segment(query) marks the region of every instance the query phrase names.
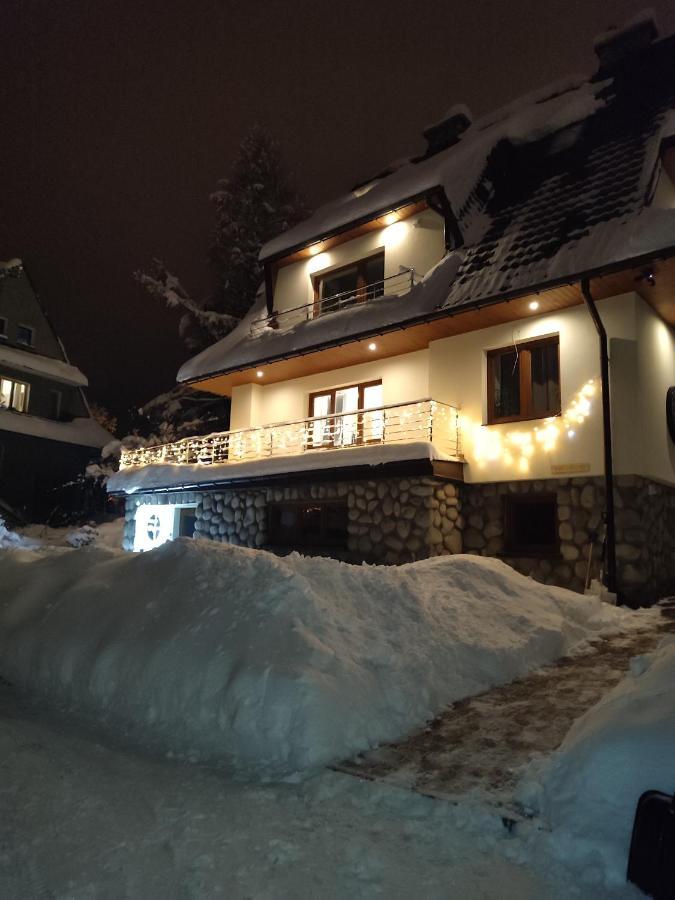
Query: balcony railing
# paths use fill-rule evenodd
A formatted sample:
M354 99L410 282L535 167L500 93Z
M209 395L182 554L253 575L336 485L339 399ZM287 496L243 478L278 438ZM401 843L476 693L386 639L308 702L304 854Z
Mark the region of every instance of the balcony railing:
M327 297L318 298L307 304L276 312L254 320L250 327L251 336L257 337L267 329L287 330L303 322L368 302L380 297L393 297L400 296L411 290L419 277L412 268L406 268L396 274L370 284L362 285L353 290L341 292Z
M338 451L360 446L397 444L421 441L433 443L437 450L452 458L461 459L459 415L457 408L429 399L412 402L310 418L297 421L183 439L172 443L122 451L121 468L161 464L206 466L267 459L273 457L299 455L312 451Z

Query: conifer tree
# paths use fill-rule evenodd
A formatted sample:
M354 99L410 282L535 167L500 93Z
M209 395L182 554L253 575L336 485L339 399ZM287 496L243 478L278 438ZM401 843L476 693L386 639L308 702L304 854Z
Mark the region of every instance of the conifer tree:
M154 260L150 272L136 273L136 277L150 293L163 299L167 306L184 310L180 325L180 333L189 349L195 352L213 343L228 333L251 307L263 276L257 257L264 243L305 217L306 210L284 167L279 147L265 129L255 126L243 141L229 177L220 181L211 198L217 215L209 255L215 284L212 293L200 302L193 300L178 278L172 274L160 260Z

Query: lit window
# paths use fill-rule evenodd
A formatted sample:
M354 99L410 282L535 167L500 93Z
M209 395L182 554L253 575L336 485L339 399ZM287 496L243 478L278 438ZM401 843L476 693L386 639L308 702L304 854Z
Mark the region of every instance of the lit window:
M34 339L34 329L25 325L18 325L16 332L16 343L32 347Z
M380 253L326 274L317 276L314 281L315 301L315 314L332 311L381 296L384 292L384 254Z
M559 347L558 337L524 343L488 352L488 423L507 422L548 417L560 414L561 408L560 392Z
M311 425L310 440L310 448L348 446L382 440L384 434L382 382L378 381L322 391L310 395L309 416L314 420Z
M26 383L16 381L6 378L0 378L0 408L5 409L12 409L21 412L27 412L28 407L29 387Z

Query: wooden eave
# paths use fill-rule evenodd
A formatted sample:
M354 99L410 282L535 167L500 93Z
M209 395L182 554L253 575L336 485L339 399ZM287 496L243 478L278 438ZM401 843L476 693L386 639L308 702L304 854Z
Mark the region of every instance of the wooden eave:
M266 385L400 355L427 348L432 341L510 322L534 317L583 304L580 286L581 275L574 282L511 297L503 297L471 306L439 310L424 321L415 321L342 338L327 344L297 351L281 358L261 360L246 368L220 373L186 382L197 389L228 396L234 387L251 383ZM594 299L600 299L636 291L668 325L675 326L675 247L661 255L658 261L647 258L619 271L589 273ZM536 311L531 311L528 306L535 299L539 305ZM368 350L368 344L374 341L378 345L375 351ZM650 285L649 272L654 275L655 283ZM262 377L257 376L258 371L264 372Z

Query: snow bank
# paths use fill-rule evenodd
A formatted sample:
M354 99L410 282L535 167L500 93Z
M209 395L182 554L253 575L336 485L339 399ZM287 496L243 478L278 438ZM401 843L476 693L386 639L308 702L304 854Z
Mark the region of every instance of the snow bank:
M612 691L575 723L555 756L540 776L540 807L552 828L551 850L591 881L603 879L610 885L624 883L635 810L640 795L650 788L675 793L674 748L675 740L675 638L666 638L656 653L649 657L637 657L632 661L630 674Z
M536 584L498 561L470 556L443 557L399 567L352 566L329 559L286 557L216 543L181 539L139 556L89 546L77 551L8 552L0 560L0 675L98 721L113 732L176 756L222 764L239 777L271 779L318 767L401 736L431 717L447 703L512 679L541 664L548 663L599 630L620 627L631 614L565 590Z

